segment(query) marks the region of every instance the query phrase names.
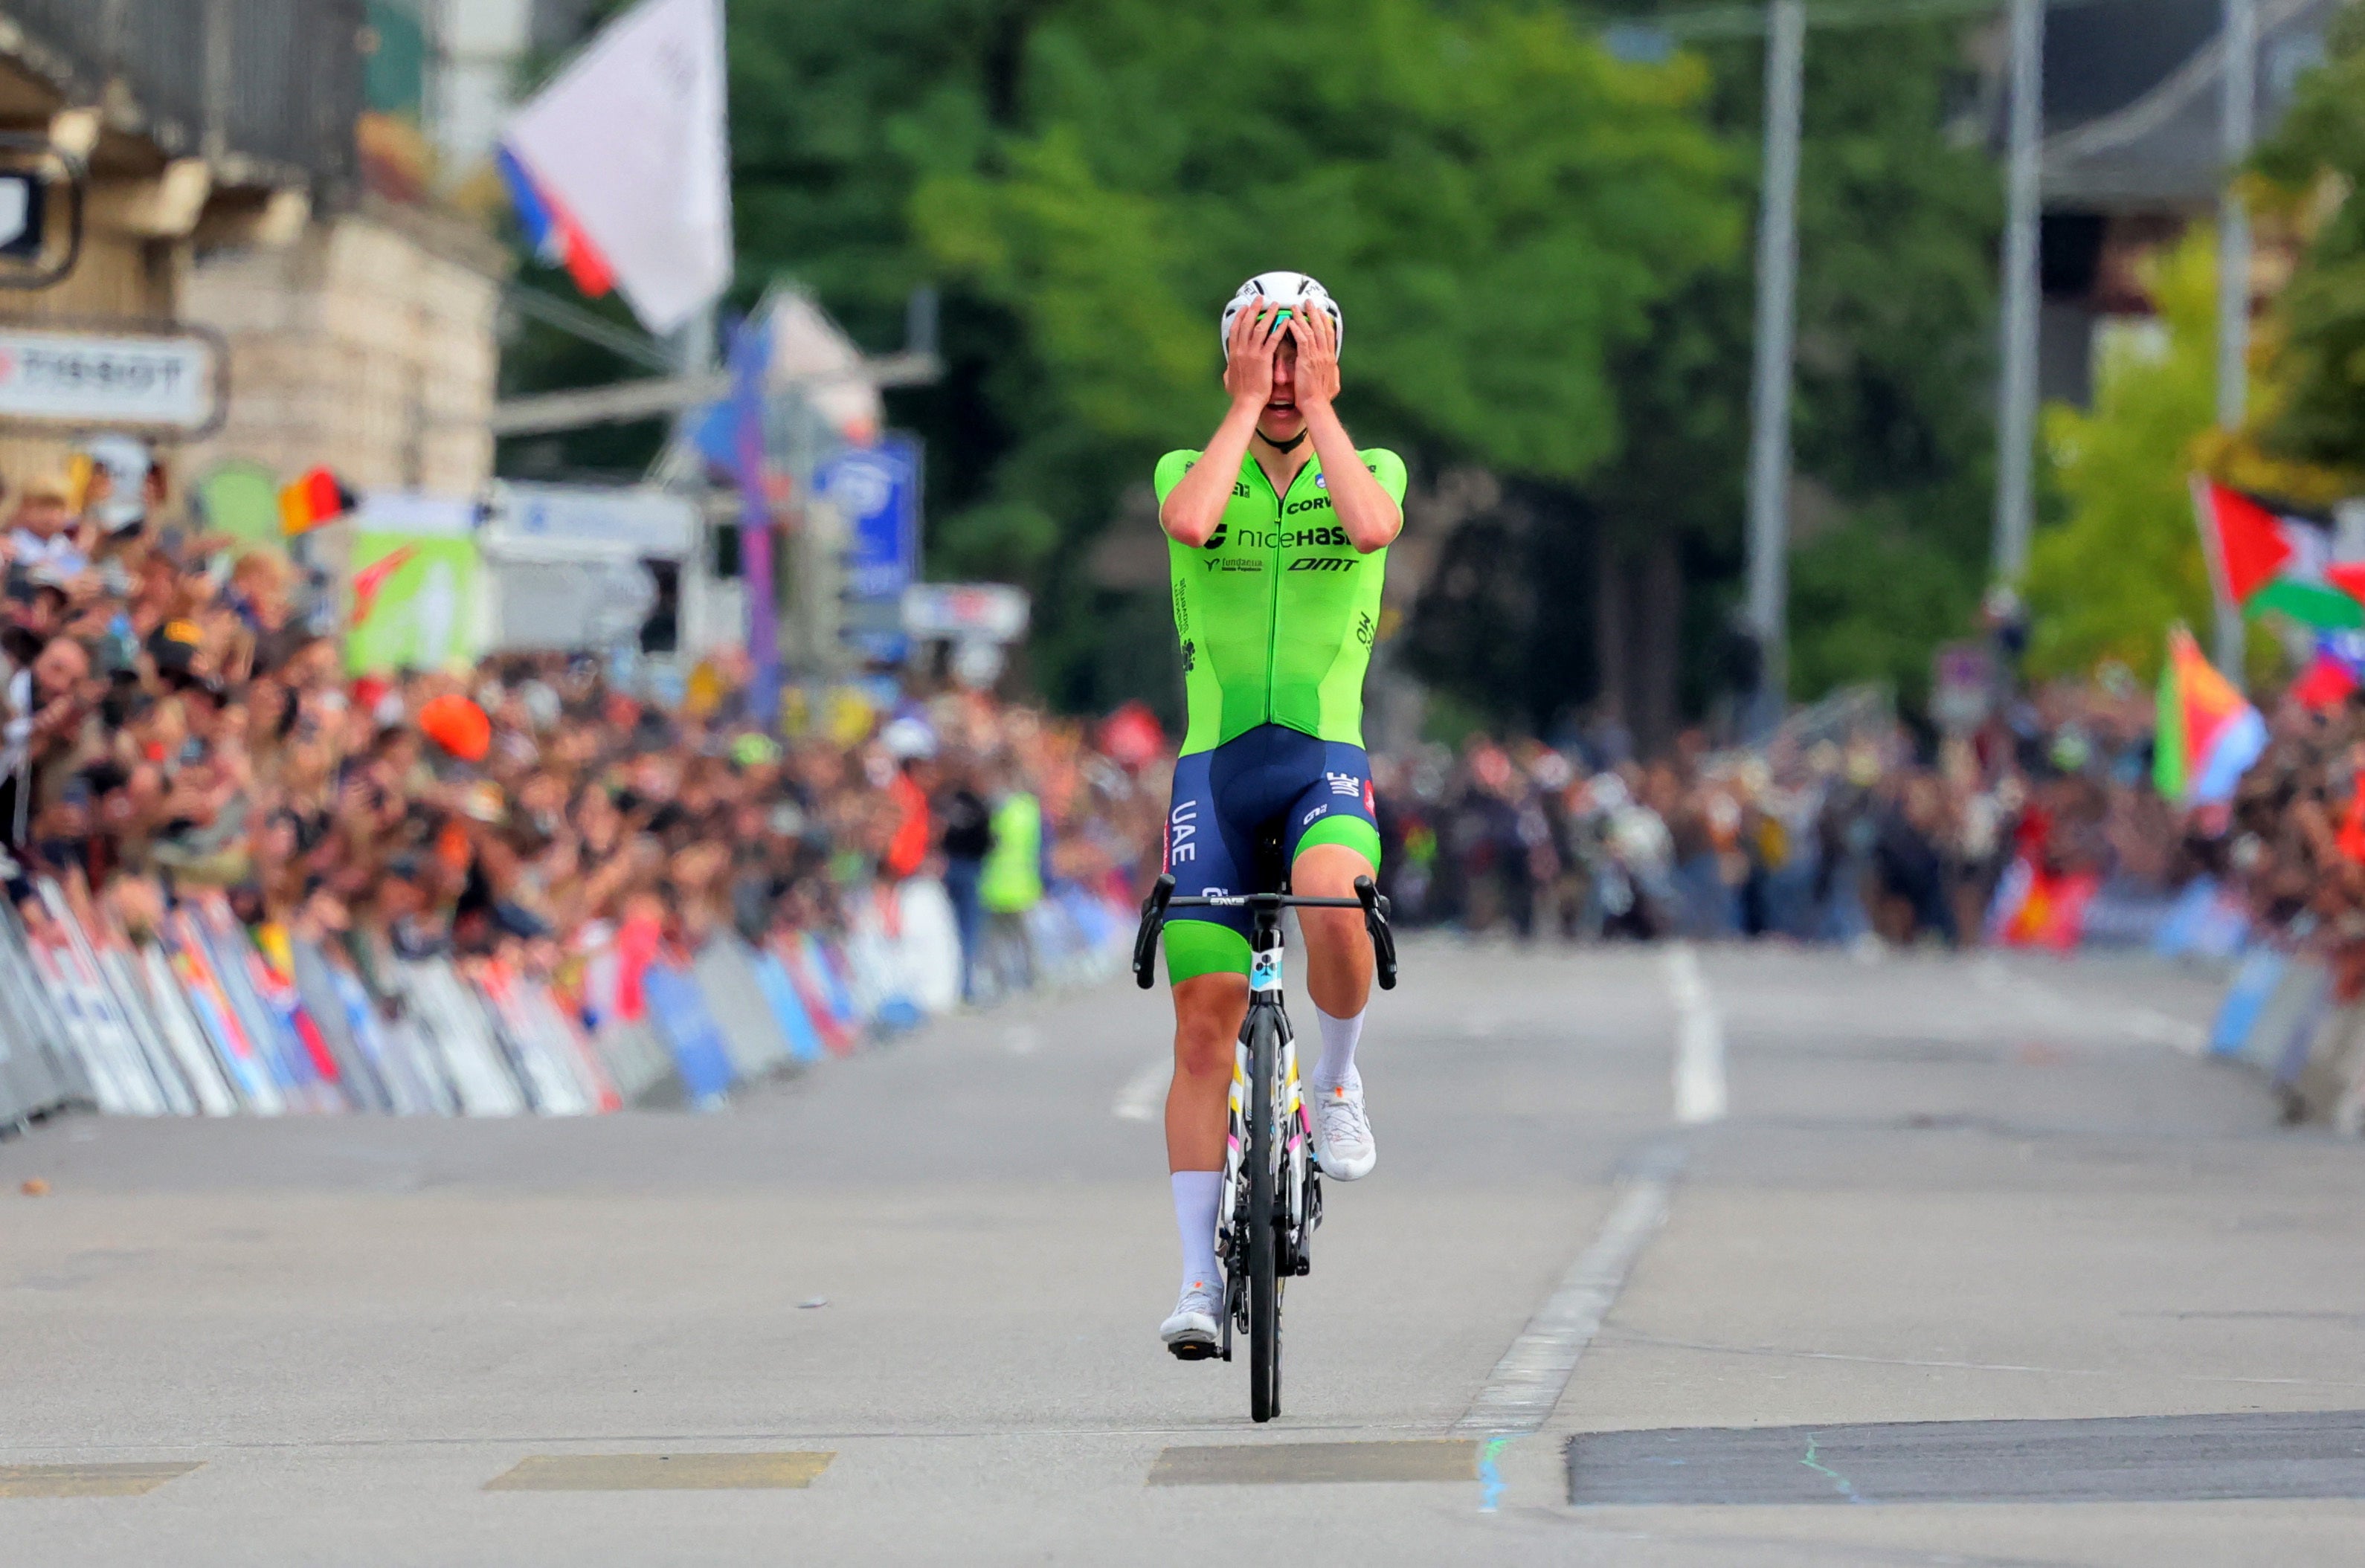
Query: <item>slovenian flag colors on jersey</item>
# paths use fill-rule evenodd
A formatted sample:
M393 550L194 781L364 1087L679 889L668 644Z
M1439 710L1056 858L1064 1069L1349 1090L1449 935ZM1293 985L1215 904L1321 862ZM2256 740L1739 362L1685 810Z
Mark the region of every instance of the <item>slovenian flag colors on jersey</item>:
M2325 522L2295 511L2275 508L2255 497L2198 478L2193 490L2202 529L2227 596L2249 616L2276 610L2303 624L2322 629L2365 628L2365 564L2334 564L2331 529Z
M2203 804L2229 801L2239 779L2265 749L2268 734L2261 716L2207 660L2188 631L2180 625L2171 630L2158 690L2158 715L2155 746L2155 786L2163 798L2182 804Z

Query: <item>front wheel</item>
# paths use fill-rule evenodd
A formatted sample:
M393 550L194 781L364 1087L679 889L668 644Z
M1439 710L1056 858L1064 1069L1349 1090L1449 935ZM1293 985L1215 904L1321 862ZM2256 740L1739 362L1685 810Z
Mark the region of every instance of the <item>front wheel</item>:
M1249 1132L1247 1158L1249 1174L1248 1302L1252 1420L1261 1424L1279 1414L1281 1376L1280 1211L1278 1187L1279 1148L1276 1106L1280 1051L1277 1027L1269 1010L1257 1009L1249 1022L1250 1070L1244 1108Z

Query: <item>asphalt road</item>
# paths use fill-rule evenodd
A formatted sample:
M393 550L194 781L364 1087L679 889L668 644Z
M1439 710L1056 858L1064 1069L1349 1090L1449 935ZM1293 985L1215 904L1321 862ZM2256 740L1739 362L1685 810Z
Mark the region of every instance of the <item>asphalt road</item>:
M1382 1159L1369 1182L1332 1189L1313 1272L1288 1294L1285 1417L1250 1428L1244 1363L1173 1363L1154 1339L1177 1273L1155 1107L1163 1000L1115 987L961 1019L755 1094L730 1114L549 1122L64 1120L0 1148L0 1562L36 1564L1192 1562L1284 1554L1325 1563L2347 1563L2365 1558L2365 1150L2278 1127L2258 1082L2191 1054L2214 988L2154 966L1731 949L1519 953L1432 940L1407 946L1405 989L1377 1002L1363 1057Z

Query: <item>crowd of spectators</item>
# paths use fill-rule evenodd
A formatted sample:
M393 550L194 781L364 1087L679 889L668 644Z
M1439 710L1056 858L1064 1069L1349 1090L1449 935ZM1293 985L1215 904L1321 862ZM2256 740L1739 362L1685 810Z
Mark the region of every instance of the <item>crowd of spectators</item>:
M2224 860L2247 890L2251 915L2261 926L2280 932L2290 945L2312 946L2332 968L2337 995L2346 1002L2365 994L2365 695L2354 695L2328 711L2313 714L2287 702L2275 715L2269 746L2237 788L2228 813Z
M972 959L994 958L991 984L1026 983L1026 913L1051 879L1124 895L1157 844L1165 781L1153 747L1121 766L1094 750L1085 727L969 690L895 695L849 727L843 713L783 745L746 710L745 660L727 655L699 666L677 705L655 706L589 655L499 655L468 670L348 673L329 589L278 548L215 536L171 508L165 474L151 464L126 474L104 447L66 474L29 477L8 495L0 622L0 825L11 895L28 922L42 920L37 879L54 877L95 916L136 937L176 899L218 889L250 926L275 921L355 957L505 957L539 974L562 971L584 941L631 927L689 952L726 926L750 937L843 927L854 902L922 872L944 877Z
M921 874L942 878L960 928L969 992L1028 984L1026 911L1060 881L1122 902L1154 872L1171 763L1156 724L1138 708L1093 728L966 689L886 692L849 727L838 715L782 744L747 711L744 658L709 658L659 707L588 654L499 655L467 671L348 672L331 592L282 549L211 535L174 509L162 466L98 443L70 473L29 476L10 493L0 550L0 823L12 893L34 920L33 879L53 876L133 935L193 888L219 889L248 923L281 922L365 954L506 956L547 973L584 938L633 924L689 952L726 926L751 938L846 925L853 902ZM1690 733L1664 757L1639 759L1613 723L1548 744L1486 738L1374 759L1388 888L1401 921L1572 940L1769 936L1844 942L2144 941L2180 889L2209 877L2242 890L2257 920L2339 934L2365 981L2365 706L2322 717L2288 707L2229 812L2180 813L2150 789L2153 697L2123 673L2034 691L1944 737L1915 734L1878 702L1800 712L1765 745L1720 750Z
M2211 845L2150 789L2151 696L2123 677L2035 691L1956 735L1919 736L1877 700L1798 715L1763 746L1714 750L1698 731L1682 736L1671 755L1648 762L1631 757L1614 726L1601 726L1552 745L1475 736L1456 752L1437 746L1384 763L1379 792L1392 894L1409 918L1575 940L1776 936L1803 941L1965 944L1995 941L2147 940L2181 889L2212 867Z

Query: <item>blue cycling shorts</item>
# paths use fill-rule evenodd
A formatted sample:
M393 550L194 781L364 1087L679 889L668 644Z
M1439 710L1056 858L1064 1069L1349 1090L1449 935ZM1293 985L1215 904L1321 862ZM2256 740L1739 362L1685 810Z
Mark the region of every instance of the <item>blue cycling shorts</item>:
M1377 868L1381 855L1369 758L1362 746L1324 741L1280 725L1264 725L1212 750L1181 757L1176 765L1165 840L1164 868L1176 879L1177 896L1218 896L1268 890L1248 885L1256 876L1258 839L1268 832L1278 834L1286 865L1315 845L1337 844L1354 849ZM1174 912L1165 929L1167 967L1171 983L1215 972L1249 972L1251 916L1246 909L1193 909Z

